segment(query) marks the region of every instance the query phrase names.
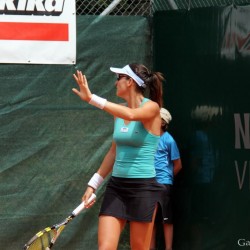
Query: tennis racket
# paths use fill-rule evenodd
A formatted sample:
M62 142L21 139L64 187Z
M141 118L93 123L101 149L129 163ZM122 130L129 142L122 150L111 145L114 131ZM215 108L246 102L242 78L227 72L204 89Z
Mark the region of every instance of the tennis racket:
M68 223L82 211L85 207L85 205L83 201L79 206L74 209L70 216L68 216L65 220L58 224L53 225L52 227L48 227L40 231L35 235L24 245L24 249L27 250L49 250L52 248L60 234ZM89 199L88 202L89 202L93 201L96 197L97 196L93 193Z

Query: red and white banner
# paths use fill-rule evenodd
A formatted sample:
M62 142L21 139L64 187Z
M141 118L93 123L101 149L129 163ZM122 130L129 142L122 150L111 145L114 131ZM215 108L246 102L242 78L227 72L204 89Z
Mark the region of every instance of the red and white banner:
M0 0L0 63L17 63L40 64L76 64L76 19L75 0Z

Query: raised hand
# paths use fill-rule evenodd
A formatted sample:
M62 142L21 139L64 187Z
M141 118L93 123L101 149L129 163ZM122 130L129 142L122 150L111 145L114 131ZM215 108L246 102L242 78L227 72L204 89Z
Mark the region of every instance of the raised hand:
M92 95L88 86L88 83L85 75L83 75L81 71L77 70L75 74L73 74L73 76L79 87L79 90L78 90L75 88L72 89L72 91L76 94L84 101L88 102L92 99L91 98Z

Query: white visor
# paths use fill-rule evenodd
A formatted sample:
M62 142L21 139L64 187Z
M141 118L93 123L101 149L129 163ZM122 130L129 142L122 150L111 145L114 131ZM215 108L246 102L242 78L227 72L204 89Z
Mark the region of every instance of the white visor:
M145 85L143 80L137 75L136 75L130 67L131 66L127 65L126 66L122 68L118 68L110 67L110 70L115 73L118 74L124 74L129 76L140 86L144 88L146 88L146 85Z

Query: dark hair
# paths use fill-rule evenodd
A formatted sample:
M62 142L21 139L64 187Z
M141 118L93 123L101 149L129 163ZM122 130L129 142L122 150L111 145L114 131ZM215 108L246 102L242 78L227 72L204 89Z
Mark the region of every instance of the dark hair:
M140 87L142 86L137 85L138 89L143 93L147 87L149 90L149 98L153 101L157 102L160 107L162 107L163 102L162 97L162 83L164 79L162 73L158 72L152 72L145 66L141 64L140 64L132 63L134 64L129 64L130 67L136 75L137 75L143 80L145 85L146 85L146 88Z

